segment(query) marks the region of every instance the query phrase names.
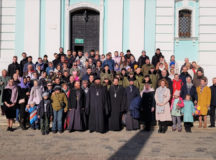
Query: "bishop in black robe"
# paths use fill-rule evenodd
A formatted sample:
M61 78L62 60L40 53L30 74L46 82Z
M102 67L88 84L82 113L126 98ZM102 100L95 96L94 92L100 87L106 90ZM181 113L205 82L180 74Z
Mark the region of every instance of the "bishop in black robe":
M112 85L111 86L109 90L110 108L110 112L109 116L108 123L109 130L116 131L118 131L122 129L121 120L122 122L122 114L126 105L126 101L127 99L125 90L122 86L118 85L118 79L114 79L114 84L116 80L117 81L116 84Z
M99 78L95 80L95 84L92 85L89 89L86 99L86 114L89 116L88 125L90 132L96 131L97 132L104 133L106 130L106 118L109 112L108 103L107 89L100 84L100 80Z

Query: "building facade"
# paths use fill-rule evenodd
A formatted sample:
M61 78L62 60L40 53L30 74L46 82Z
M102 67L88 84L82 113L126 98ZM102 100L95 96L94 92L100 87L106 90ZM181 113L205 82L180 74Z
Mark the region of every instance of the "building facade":
M35 59L46 54L52 59L54 52L57 52L60 46L65 49L89 51L91 49L95 49L100 51L100 53L114 52L115 50L124 52L129 48L137 58L142 50L146 50L149 57L153 56L156 48L160 48L168 61L171 55L175 55L178 62L183 63L184 58L187 57L192 61L196 61L205 68L205 72L210 79L216 74L216 1L214 0L0 0L1 25L0 30L1 35L0 56L0 68L3 69L11 61L13 54L19 57L24 50Z

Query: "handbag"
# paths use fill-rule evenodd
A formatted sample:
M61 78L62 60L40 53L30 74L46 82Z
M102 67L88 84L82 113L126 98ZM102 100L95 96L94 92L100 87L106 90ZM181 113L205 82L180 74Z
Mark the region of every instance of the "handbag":
M20 99L18 102L18 104L21 104L25 103L25 99L23 98L24 99Z

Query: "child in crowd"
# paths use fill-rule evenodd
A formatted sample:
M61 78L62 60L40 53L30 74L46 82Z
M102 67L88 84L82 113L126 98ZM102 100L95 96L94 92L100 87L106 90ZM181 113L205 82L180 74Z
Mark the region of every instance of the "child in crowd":
M26 109L27 113L28 111L30 115L29 120L30 118L30 123L31 127L33 130L38 129L39 129L38 121L37 112L37 107L33 101L31 104L27 105Z
M40 124L42 135L49 134L50 121L52 120L52 115L53 111L52 109L51 100L49 98L49 92L44 92L42 96L43 98L40 103L38 107L38 117L40 120Z
M181 111L184 116L183 120L184 122L185 131L187 132L191 132L191 128L193 125L193 121L194 121L193 117L195 112L195 108L193 102L191 100L191 96L187 94L184 101L184 108L181 109Z
M173 125L172 127L172 131L176 131L176 130L178 126L178 132L181 132L182 128L181 123L181 108L184 107L184 102L182 98L180 96L180 91L178 90L176 90L173 96L172 102L171 105L171 112ZM176 128L176 124L177 122L177 126Z

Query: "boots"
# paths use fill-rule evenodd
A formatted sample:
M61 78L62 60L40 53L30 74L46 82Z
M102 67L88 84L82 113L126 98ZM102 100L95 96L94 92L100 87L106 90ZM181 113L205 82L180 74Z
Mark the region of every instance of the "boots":
M167 128L166 126L166 122L162 122L162 132L160 133L165 133Z
M158 133L162 133L162 122L159 121L159 128Z
M20 121L20 128L21 126L22 130L26 130L27 129L25 123L25 121L22 117Z

